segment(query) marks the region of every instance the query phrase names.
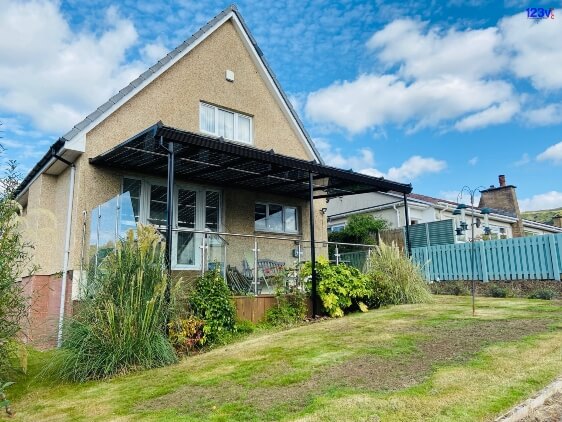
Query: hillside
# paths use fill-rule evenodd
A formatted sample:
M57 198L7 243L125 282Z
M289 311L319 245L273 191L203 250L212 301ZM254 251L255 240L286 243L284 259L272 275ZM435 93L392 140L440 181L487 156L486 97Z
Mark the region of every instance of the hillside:
M549 224L553 225L553 217L558 214L562 212L562 208L558 208L554 209L546 210L530 211L522 212L522 217L525 219L530 220L541 223Z

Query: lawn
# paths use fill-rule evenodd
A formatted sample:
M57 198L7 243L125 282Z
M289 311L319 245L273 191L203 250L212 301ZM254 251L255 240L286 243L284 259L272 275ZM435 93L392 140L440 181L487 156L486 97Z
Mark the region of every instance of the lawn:
M31 374L12 393L17 414L12 420L56 421L61 420L154 420L300 420L464 421L490 420L546 385L562 372L562 302L515 299L478 298L477 317L472 317L469 297L441 297L430 304L397 306L325 321L274 333L257 333L238 343L203 354L187 358L173 366L115 378L104 382L91 382L77 385L54 383L33 376L50 354L34 353L31 357Z

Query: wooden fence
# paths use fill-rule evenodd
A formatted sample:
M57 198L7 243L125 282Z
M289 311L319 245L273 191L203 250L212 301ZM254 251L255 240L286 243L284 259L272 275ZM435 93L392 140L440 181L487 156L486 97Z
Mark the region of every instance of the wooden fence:
M503 280L553 280L560 281L562 268L562 234L477 242L474 243L474 266L472 243L441 245L416 248L412 249L412 259L423 267L426 279L431 281L468 280L496 281Z

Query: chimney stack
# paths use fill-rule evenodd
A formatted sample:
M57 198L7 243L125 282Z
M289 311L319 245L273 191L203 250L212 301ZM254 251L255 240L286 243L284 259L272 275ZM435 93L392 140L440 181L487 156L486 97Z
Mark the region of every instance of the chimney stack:
M499 186L501 187L505 187L506 185L505 175L499 175L498 180L499 178Z
M481 208L487 207L507 214L517 218L516 222L512 223L512 229L513 237L520 237L524 236L523 226L518 202L516 192L516 187L512 185L507 185L506 182L505 175L498 175L499 187L491 187L482 191L479 206Z
M562 213L559 214L554 216L553 219L553 225L556 227L562 228Z

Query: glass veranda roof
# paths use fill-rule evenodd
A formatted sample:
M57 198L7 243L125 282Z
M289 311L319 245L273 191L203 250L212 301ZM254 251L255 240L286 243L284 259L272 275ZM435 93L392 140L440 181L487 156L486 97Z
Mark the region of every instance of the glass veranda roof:
M166 177L168 168L168 151L164 148L173 143L175 158L175 178L225 187L234 187L255 191L262 191L306 199L310 198L309 187L309 174L314 175L314 198L328 198L360 193L392 191L409 194L412 190L411 184L405 184L332 167L267 151L217 138L180 130L158 123L127 140L106 152L90 159L92 165L122 169Z

